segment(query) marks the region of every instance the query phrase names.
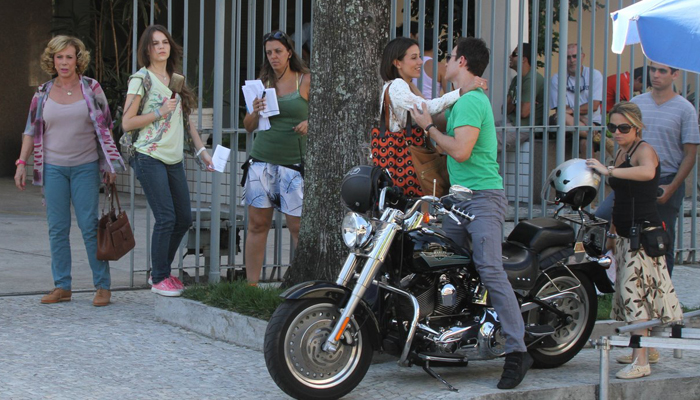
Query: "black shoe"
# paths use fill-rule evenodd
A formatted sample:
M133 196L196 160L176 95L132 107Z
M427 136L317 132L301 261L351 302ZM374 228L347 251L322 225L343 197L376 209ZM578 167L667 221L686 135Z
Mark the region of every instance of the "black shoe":
M501 378L497 386L500 389L511 389L517 387L521 382L525 376L528 370L533 365L533 358L526 352L514 352L506 355L505 358L504 370Z

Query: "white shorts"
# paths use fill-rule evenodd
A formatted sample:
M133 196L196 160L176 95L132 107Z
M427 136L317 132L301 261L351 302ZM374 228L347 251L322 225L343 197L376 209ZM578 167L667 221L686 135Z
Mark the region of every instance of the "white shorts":
M245 183L243 197L245 204L257 208L269 208L273 207L287 215L300 217L302 210L304 182L300 172L283 166L256 161L249 166L247 178Z

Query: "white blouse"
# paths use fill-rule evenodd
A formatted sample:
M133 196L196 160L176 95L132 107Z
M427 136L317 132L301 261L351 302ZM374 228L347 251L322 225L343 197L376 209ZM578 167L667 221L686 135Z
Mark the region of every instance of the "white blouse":
M388 129L392 132L400 132L406 125L407 117L407 113L412 110L414 105L426 104L431 115L439 113L452 106L460 97L459 89L454 90L439 97L429 100L416 95L412 92L408 83L402 79L397 79L385 83L382 90L380 113L382 112L385 92L389 86L389 96L391 104L389 111L390 116ZM383 113L379 118L384 118Z

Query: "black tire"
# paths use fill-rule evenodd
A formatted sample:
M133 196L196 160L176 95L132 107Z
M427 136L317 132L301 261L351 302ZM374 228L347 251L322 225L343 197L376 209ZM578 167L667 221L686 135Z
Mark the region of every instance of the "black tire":
M337 304L327 299L288 300L280 305L274 313L268 325L265 336L264 349L265 360L269 373L280 389L292 397L298 399L337 399L352 391L363 379L369 367L373 354L367 326L360 327L353 318L348 324L344 336L340 341L338 351L332 354L323 351L321 347L340 315ZM354 340L350 345L348 340Z
M550 338L556 342L553 346L531 348L529 352L533 359L535 368L552 368L560 366L572 359L586 345L594 326L597 314L597 298L595 289L589 278L584 274L578 271L573 271L573 277L568 269L557 267L546 272L550 279L542 273L535 286L530 292L531 296L540 298L557 293L552 281L561 289L578 287L571 289L579 298L566 297L554 300L557 308L574 317L572 322L559 328ZM547 323L556 327L558 323L555 315L545 310L535 309L522 314L526 324L538 324Z

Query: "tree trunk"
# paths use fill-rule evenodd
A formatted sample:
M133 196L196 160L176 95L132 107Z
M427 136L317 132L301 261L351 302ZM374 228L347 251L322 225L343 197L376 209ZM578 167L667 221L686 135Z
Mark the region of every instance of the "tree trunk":
M354 165L369 163L369 131L378 124L381 83L379 68L382 51L388 40L390 2L386 0L325 0L314 2L313 49L311 62L312 78L309 115L308 146L305 161L305 196L301 221L300 238L295 256L284 286L315 279L334 280L348 252L340 237L340 224L345 212L340 202L339 189L344 174Z

